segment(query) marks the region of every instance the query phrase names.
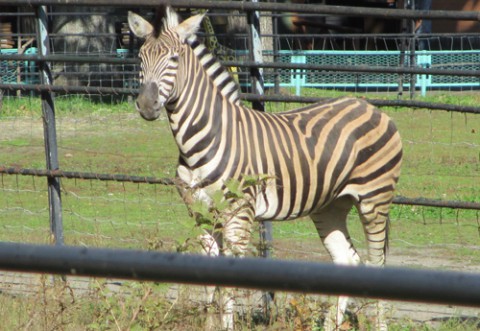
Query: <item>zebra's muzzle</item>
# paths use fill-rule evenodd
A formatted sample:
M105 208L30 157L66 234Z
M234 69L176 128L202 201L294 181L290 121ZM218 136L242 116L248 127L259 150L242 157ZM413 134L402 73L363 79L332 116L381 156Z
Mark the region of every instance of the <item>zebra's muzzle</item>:
M137 99L135 103L137 110L144 119L150 121L156 120L159 116L164 103L159 101L159 96L157 84L151 82L141 86Z
M157 109L152 109L142 110L137 108L138 111L142 118L148 121L153 121L157 119L160 115L161 112L161 108Z

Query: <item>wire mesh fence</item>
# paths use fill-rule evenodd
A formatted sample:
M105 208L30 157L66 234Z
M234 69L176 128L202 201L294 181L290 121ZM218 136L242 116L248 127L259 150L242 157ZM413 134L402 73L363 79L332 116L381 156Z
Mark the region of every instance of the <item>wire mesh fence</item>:
M274 66L265 70L265 85L273 91L281 87L297 94L307 94L320 88L356 92L394 92L399 95L405 89L437 88L466 91L477 88L478 77L472 76L452 76L410 72L406 69L454 69L465 74L477 70L478 35L456 33L419 35L407 29L411 21L404 22L403 28L407 33L400 34L401 20L397 18L388 31L367 31L365 25L339 16L262 12L264 58L276 64L286 64L294 67L284 69ZM128 95L96 95L93 89L111 88L138 89L138 62L134 60L137 56L140 41L133 37L126 28L126 10L97 7L93 11L80 7L73 11L68 7L53 7L48 11L51 27L49 38L50 53L58 58L52 63L53 89L69 98L69 89L88 89L87 97L96 102L128 100ZM145 159L139 154L129 155L125 150L129 145L126 131L135 138L149 135L137 127L132 127L126 112L104 111L118 107L114 104L97 103L94 110L87 115L77 117L77 113L85 113L76 103L79 99L72 98L56 111L66 116L60 116L57 124L62 168L94 172L143 174L150 175L173 175L175 159L168 165L158 165L155 160ZM419 151L430 148L429 159L407 160L407 176L413 184L442 174L408 173L410 169L434 162L444 165L455 164L456 160L465 160L468 175L444 175L463 187L476 175L474 151L479 147L475 141L478 118L436 115L429 114L426 118L421 114L412 114L413 122L399 116L400 125L410 128L422 117L421 123L431 123L419 128L414 137L406 136L407 150ZM249 23L244 12L218 9L209 12L200 32L200 37L222 61L226 62L244 90L249 91L249 69L241 65L250 59ZM5 163L40 169L44 166L40 115L32 115L31 122L12 118L4 120L6 147L13 156L12 149L27 151L29 164L14 157ZM2 48L2 55L24 54L34 56L37 52L34 27L35 14L32 10L15 8L6 10L1 16L3 21L10 23L1 32L8 40L8 48ZM31 57L27 59L2 57L2 86L20 84L39 87L38 66ZM439 194L423 187L417 187L405 192L433 198L450 198L458 200L476 195L455 189L455 195L450 192ZM332 71L331 67L349 67L353 68L366 67L380 69L375 72ZM17 191L32 194L36 189L19 187L18 176L14 186L5 185L5 192ZM292 31L285 22L290 23L297 19L303 22L304 31ZM110 131L122 141L109 142L101 133ZM381 73L390 68L405 69L406 73ZM180 11L183 17L199 12L194 9ZM23 211L27 214L39 213L41 209L27 209ZM154 12L149 9L141 9L152 20ZM147 155L158 155L158 149L146 150ZM310 23L316 19L322 24L312 27ZM164 154L175 155L174 146ZM429 132L428 136L420 138L419 132ZM25 132L33 140L25 142ZM91 61L84 63L81 58L88 57ZM13 95L14 89L6 89L7 93ZM70 209L71 215L82 215ZM115 194L106 190L101 195ZM268 106L277 112L278 106ZM138 145L146 142L134 139ZM443 222L444 214L440 213L439 219ZM433 185L426 180L426 188ZM472 213L474 222L479 217ZM463 120L464 126L456 130ZM139 150L134 144L131 150ZM342 30L341 25L350 27Z
M358 20L336 16L312 14L293 14L262 12L262 41L265 61L289 64L314 64L327 67L310 71L290 69L265 69L266 87L278 94L279 88L290 89L299 96L301 87L326 88L349 92L354 91L387 92L395 94L411 90L426 93L433 90L454 91L471 91L479 88L478 77L458 77L454 74L450 75L363 73L359 74L338 72L328 66L349 66L354 68L360 65L382 68L425 68L453 70L461 70L466 73L478 70L480 40L477 33L462 32L417 34L410 28L411 22L402 28L400 19L395 19L387 24L381 19L374 19L370 25L363 19ZM81 57L100 58L136 58L140 42L128 32L126 10L97 7L93 10L80 7L73 12L61 6L50 8L49 17L51 22L50 49L52 54ZM249 59L249 25L244 12L212 9L208 14L199 35L221 60L236 63L230 67L245 92L250 91L250 70L241 63ZM137 88L138 65L133 63L123 64L67 62L55 61L53 65L53 78L57 85ZM2 47L0 55L25 54L36 54L33 12L12 7L0 15L0 21L8 23L0 33L9 43L8 48ZM9 61L2 57L2 83L14 83L33 84L38 83L38 69L33 61ZM182 16L186 17L199 10L181 10ZM153 10L141 9L142 13L153 19ZM345 20L353 28L341 30ZM317 27L312 22L324 22Z
M140 180L146 177L173 178L176 164L176 147L169 130L166 118L153 123L146 122L134 113L134 105L127 102L116 105L92 102L78 97L57 98L57 131L61 169L72 172L77 178L62 177L63 218L66 243L113 247L159 248L166 250L180 250L194 247L196 237L201 231L191 218L173 186L118 181L114 174L133 175ZM397 124L404 140L405 158L398 194L409 197L423 197L438 200L477 201L479 186L474 184L478 177L478 115L403 109L387 111ZM392 247L408 250L449 250L453 247L475 247L479 237L479 211L406 205L396 205L392 213ZM2 174L0 188L4 197L2 211L3 239L42 243L50 241L48 218L48 200L44 177L38 177ZM39 102L26 97L22 99L7 97L3 110L11 113L10 117L2 117L2 139L0 143L3 162L11 167L44 169L43 133ZM299 257L329 260L321 245L315 230L307 219L298 223L279 223L274 225L275 255L279 257ZM359 246L363 246L363 236L356 214L351 214L352 236ZM104 178L87 177L77 172L106 174ZM478 251L471 248L471 258L477 259ZM268 104L267 111L277 111L277 106ZM455 256L450 260L455 265Z
M194 222L173 186L119 181L110 175L118 174L143 178L174 178L177 152L165 118L153 123L147 123L134 114L134 105L130 102L138 85L138 63L136 59L139 43L126 29L126 10L110 10L100 7L94 12L80 8L73 13L70 7L51 10L50 50L53 56L65 57L52 61L53 86L39 84L39 64L45 59L39 58L32 11L15 8L0 12L0 22L12 23L6 30L0 28L1 38L7 36L9 48L2 46L0 52L1 88L5 94L0 105L0 167L45 169L43 125L39 93L54 90L60 170L107 175L102 179L79 177L61 178L62 214L66 244L95 247L131 248L175 252L198 252L197 236L203 231ZM478 85L478 58L480 53L478 34L442 33L419 35L411 33L365 33L361 31L321 31L303 34L279 31L274 23L292 15L263 12L264 21L272 21L271 30L263 29L264 61L293 67L264 69L267 92L273 98L293 99L293 94L311 98L331 95L331 89L362 97L377 100L398 126L404 141L405 159L398 193L404 196L478 204L480 195L480 158L478 100L475 96ZM479 272L480 217L478 208L468 209L398 204L392 210L389 265ZM0 240L30 243L49 243L53 241L49 223L48 191L45 177L2 174L0 178ZM238 78L244 92L250 92L250 69L243 65L250 60L247 21L244 12L209 10L210 26L204 25L200 34L202 40L217 45L212 50ZM273 257L278 258L330 261L309 219L274 224ZM391 109L388 98L402 96L402 90L422 92L422 79L427 92L429 109L463 109L465 113L412 109L421 106L424 99L411 100L407 108ZM363 257L365 252L364 235L356 214L352 213L348 220L351 237ZM26 283L22 290L33 288L29 280L2 274L2 290L6 290L14 283ZM350 72L360 66L401 70L406 72ZM267 111L289 110L296 105L267 103ZM456 70L464 75L418 72L411 70ZM322 28L331 27L339 17L329 18ZM250 255L258 255L255 237ZM153 10L141 9L147 17L153 18ZM181 15L188 16L196 10L185 10ZM333 70L332 66L338 69L349 66L348 71ZM303 18L307 20L312 16L306 13ZM312 70L304 66L318 66Z
M285 31L284 21L292 20L292 15L263 12L265 58L276 63L319 66L318 70L271 68L265 71L266 86L272 89L280 87L289 88L299 94L304 94L301 89L335 88L345 91L398 91L428 75L410 74L360 73L324 71L321 66L338 66L396 68L404 66L408 69L419 65L425 68L451 68L468 72L476 69L476 48L478 36L473 34L433 34L425 35L391 33L366 33L362 31L340 31L333 29L339 17L329 17L314 33ZM139 42L126 29L126 11L99 7L92 11L84 11L80 8L73 12L63 7L51 8L50 15L52 31L50 35L50 50L53 55L80 59L86 56L100 59L89 63L60 59L53 62L54 88L64 86L65 90L82 86L86 88L137 88L138 62L132 61L137 55ZM115 133L124 142L111 144L124 147L129 146L122 133L126 131L139 133L139 129L130 127L124 113L112 111L103 117L97 117L95 111L87 116L76 118L70 114L84 111L76 109L74 98L58 111L70 113L58 121L59 145L63 168L96 172L103 167L105 173L137 173L145 170L141 166L131 167L126 164L143 164L147 167L155 168L155 161L144 160L138 155L128 155L123 151L110 151L111 145L98 133L116 129L114 125L121 125L121 133ZM243 12L228 12L211 9L200 34L203 41L214 45L213 51L220 59L234 63L231 68L244 90L248 91L249 72L239 64L249 59L248 22ZM6 133L7 146L28 150L31 167L39 169L43 166L41 127L40 118L38 117L29 124L7 119L4 124L11 127L11 137ZM456 162L454 154L466 148L468 155L479 146L462 131L459 136L453 129L461 119L450 117L450 142L434 142L433 132L438 130L435 117L430 113L428 126L418 130L429 130L430 136L420 142L415 138L405 138L412 150L442 146L442 150L456 150L448 155L437 156L440 162ZM36 61L3 60L2 69L13 68L8 75L2 75L2 83L22 83L26 85L38 83ZM4 33L22 40L31 40L34 12L22 11L22 15L15 16L13 10L4 14L7 21L21 18L20 23ZM477 77L467 77L458 86L445 75L432 75L428 79L449 90L475 89ZM98 100L93 93L87 95L94 100L112 101L127 100L127 96L100 95ZM463 117L465 124L464 130L474 132L477 126L476 118ZM17 136L27 126L31 127L30 138L36 136L34 141L27 143ZM25 54L38 54L34 43L28 41L21 51ZM162 165L161 173L173 174L174 159L169 166ZM17 189L6 186L6 192L17 190L32 193L37 189L19 188L17 179ZM116 105L99 103L99 113ZM102 59L127 60L123 63L102 63ZM20 49L3 49L4 54L20 53ZM447 197L426 191L422 194L435 198ZM302 14L301 19L307 21L319 16ZM14 157L8 164L26 166ZM180 12L185 16L196 13L195 9ZM147 17L153 18L153 10L143 10ZM102 141L88 141L85 137L96 137ZM435 175L414 174L409 178L429 176ZM457 194L453 199L462 199L462 194ZM84 159L83 163L75 164L77 159ZM154 155L159 151L153 150L147 155ZM36 213L27 208L25 214ZM465 140L455 141L454 136ZM430 158L437 152L430 152ZM71 215L79 214L71 210ZM443 221L443 213L438 217Z

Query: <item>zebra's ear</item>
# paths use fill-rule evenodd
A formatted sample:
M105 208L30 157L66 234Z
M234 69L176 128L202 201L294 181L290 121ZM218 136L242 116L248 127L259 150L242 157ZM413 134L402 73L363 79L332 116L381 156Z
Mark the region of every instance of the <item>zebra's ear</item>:
M206 12L201 14L195 15L189 18L178 25L175 29L182 43L183 43L191 36L195 34L199 30L200 26L201 23L206 13Z
M130 29L133 33L136 36L140 38L145 38L153 32L153 27L150 23L140 16L130 11L128 13L128 21Z
M158 17L162 17L163 22L163 26L168 29L175 29L179 24L180 19L178 15L174 9L172 7L168 6L160 6L159 9Z

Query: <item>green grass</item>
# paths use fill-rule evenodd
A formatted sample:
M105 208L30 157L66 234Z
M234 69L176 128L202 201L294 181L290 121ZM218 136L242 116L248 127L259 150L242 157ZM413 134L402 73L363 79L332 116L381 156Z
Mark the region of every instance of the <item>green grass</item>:
M118 104L100 104L78 97L56 99L57 127L60 165L61 169L103 173L117 173L171 178L175 172L177 153L166 119L148 123L135 114L133 105L126 102ZM404 142L404 160L401 178L398 187L398 194L409 197L470 201L480 201L480 185L476 184L480 175L480 155L478 147L480 139L480 116L416 109L385 109L397 124ZM65 231L74 234L65 236L70 243L90 243L94 241L99 245L116 246L123 240L98 240L99 237L109 238L134 237L123 242L129 247L143 239L135 233L149 232L151 223L152 233L163 232L170 242L180 226L186 232L178 237L181 242L195 229L174 189L156 186L98 182L64 179L63 184ZM478 241L478 211L473 211L400 206L394 206L392 213L392 240L399 246L455 244L462 245L476 245ZM0 117L0 128L6 133L7 139L0 139L0 149L3 164L30 168L44 168L43 139L40 101L34 98L10 98L5 100ZM7 211L0 218L4 227L11 230L3 232L3 240L16 240L17 231L21 241L36 236L35 242L48 237L45 179L3 175L4 197L2 204ZM277 223L275 237L289 239L297 232L302 237L316 240L315 230L308 221ZM436 94L426 101L453 102L472 105L480 99L474 94L459 94L456 99L449 95ZM352 236L362 243L363 234L353 214L351 220ZM295 105L267 104L269 111L285 110ZM327 91L327 96L338 96L336 92ZM161 231L153 224L164 224ZM317 90L305 90L311 94ZM129 224L124 227L117 224Z
M154 185L62 179L62 194L65 240L67 244L106 247L117 247L171 251L198 251L195 239L199 232L174 188ZM177 152L167 121L147 122L138 117L131 103L101 104L78 97L64 97L56 99L57 128L60 165L64 170L166 177L174 177ZM125 283L124 289L130 296L117 295L109 292L102 283L83 296L68 297L64 289L42 284L43 291L34 296L18 297L0 296L3 320L7 329L18 327L26 329L34 323L40 331L74 324L79 330L144 329L179 329L188 325L193 330L200 329L204 322L203 313L186 301L173 303L163 300L166 288L152 284L133 283ZM480 202L480 116L456 114L446 112L404 108L384 110L394 119L402 136L404 145L404 163L397 193L404 196ZM397 206L391 212L391 256L418 256L420 264L433 254L467 266L480 264L479 235L479 211ZM1 175L0 180L0 240L39 243L50 243L47 199L46 178ZM0 152L2 165L30 168L45 168L40 101L35 98L4 98L0 119ZM312 225L306 218L297 222L282 222L274 224L275 258L328 260ZM284 312L273 321L271 330L292 329L307 314L307 323L314 323L313 313L320 313L314 303L305 299L309 311L300 312L289 300L284 303ZM435 94L424 101L445 102L466 105L479 105L480 97L474 94ZM351 234L362 254L365 250L362 228L353 211L349 221ZM446 321L444 329L474 329L465 326L465 321ZM295 106L267 104L268 111L286 110ZM408 322L399 322L392 330L408 330ZM248 321L244 329L263 329L258 325ZM35 313L37 302L44 302L41 313ZM360 321L359 329L368 329L368 321ZM428 327L415 326L415 330L432 330ZM338 96L333 92L327 92L321 96ZM366 95L370 98L385 97L381 95ZM309 94L316 94L317 90L305 90ZM12 308L15 314L5 317Z

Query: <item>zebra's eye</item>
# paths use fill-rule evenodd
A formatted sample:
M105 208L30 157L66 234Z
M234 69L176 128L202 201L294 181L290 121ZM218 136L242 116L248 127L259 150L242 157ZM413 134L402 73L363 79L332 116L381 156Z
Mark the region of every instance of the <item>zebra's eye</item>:
M175 54L170 57L170 61L175 62L173 63L178 63L179 61L179 55L177 54Z

